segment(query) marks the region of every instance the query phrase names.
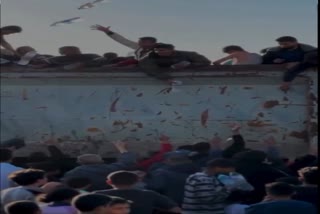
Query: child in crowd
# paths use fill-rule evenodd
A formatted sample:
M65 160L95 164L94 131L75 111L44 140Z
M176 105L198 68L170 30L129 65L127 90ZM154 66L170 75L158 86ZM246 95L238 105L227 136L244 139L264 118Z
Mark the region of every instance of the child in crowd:
M233 46L228 46L223 48L223 52L230 55L227 55L229 56L220 59L213 62L213 65L219 65L230 60L232 60L232 65L254 65L261 64L262 62L262 58L259 54L247 52L242 48L243 47L231 45Z
M42 214L40 209L38 205L36 203L29 201L17 201L15 202L9 203L5 208L5 214Z
M86 195L81 195L74 198L72 203L74 207L78 209L79 213L80 214L129 214L130 212L130 202L126 200L121 198L111 197L105 195L97 194L84 194Z
M84 193L88 193L87 189L88 190L91 187L92 183L90 179L85 177L72 177L68 179L67 178L66 182L65 182L68 187L78 190L79 192L83 194Z
M41 197L39 197L39 201L45 203L47 203L47 205L41 206L42 214L77 214L77 210L73 207L71 206L71 202L73 198L80 194L78 191L70 188L59 188Z

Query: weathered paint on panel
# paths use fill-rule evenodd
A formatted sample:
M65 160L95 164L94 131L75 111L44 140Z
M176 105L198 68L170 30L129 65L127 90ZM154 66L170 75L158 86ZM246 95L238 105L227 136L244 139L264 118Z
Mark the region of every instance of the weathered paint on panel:
M120 139L129 141L133 149L142 153L156 150L158 146L158 138L162 133L171 137L173 142L180 144L184 144L210 140L215 134L225 139L231 135L227 124L238 122L243 125L243 134L250 145L254 147L262 147L262 139L270 135L275 136L282 150L291 155L301 154L308 150L308 137L317 135L315 128L317 124L317 81L315 77L316 72L309 72L307 76L296 78L293 89L285 93L278 89L282 70L261 71L257 69L238 73L221 70L213 72L182 73L177 75L177 79L182 80L184 85L171 87L160 81L149 78L142 74L124 72L118 73L87 73L73 72L69 73L23 72L1 73L1 141L14 137L24 137L32 149L41 149L39 142L43 142L51 137L59 139L59 146L72 155L87 152L97 152L105 156L112 154L114 150L110 145L111 141Z

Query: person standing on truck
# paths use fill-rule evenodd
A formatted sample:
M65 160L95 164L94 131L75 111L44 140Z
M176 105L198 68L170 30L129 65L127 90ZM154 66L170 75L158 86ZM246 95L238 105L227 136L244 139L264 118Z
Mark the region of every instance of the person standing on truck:
M93 30L97 30L105 33L111 38L117 42L125 46L134 50L135 50L134 55L136 60L139 61L147 57L153 50L153 49L157 42L157 39L153 37L141 37L138 42L135 42L128 39L122 36L117 33L110 30L110 27L106 27L99 25L95 25L91 27Z
M277 39L276 40L280 46L264 49L265 54L263 57L263 64L288 64L288 69L285 73L283 77L283 82L280 88L285 91L290 88L290 84L294 79L297 75L303 72L307 69L317 65L318 64L317 59L317 48L309 45L299 43L297 39L293 37L289 36L284 36Z
M22 32L22 28L18 26L5 26L1 28L0 29L0 41L1 53L3 49L4 51L5 49L8 53L12 53L12 55L15 55L16 53L15 49L14 49L10 43L8 43L4 37L4 36Z

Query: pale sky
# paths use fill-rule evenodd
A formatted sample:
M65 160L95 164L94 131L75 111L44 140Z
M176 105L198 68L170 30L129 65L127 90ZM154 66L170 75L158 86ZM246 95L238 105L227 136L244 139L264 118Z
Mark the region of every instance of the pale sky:
M192 50L203 54L212 59L223 56L221 49L227 45L239 45L252 52L257 52L263 48L275 45L274 40L278 37L286 35L295 36L302 42L317 46L317 0L275 0L271 1L263 0L111 0L111 3L101 4L97 7L86 10L76 10L80 5L91 0L2 0L1 9L1 26L16 25L23 27L23 33L10 36L7 40L15 47L29 45L37 49L42 54L56 54L59 47L67 45L79 46L84 53L94 53L117 52L125 56L131 50L114 42L102 33L90 30L90 25L97 24L111 26L113 30L133 40L143 36L156 36L160 42L172 43L180 50ZM54 27L49 27L53 22L81 16L85 21L69 25Z

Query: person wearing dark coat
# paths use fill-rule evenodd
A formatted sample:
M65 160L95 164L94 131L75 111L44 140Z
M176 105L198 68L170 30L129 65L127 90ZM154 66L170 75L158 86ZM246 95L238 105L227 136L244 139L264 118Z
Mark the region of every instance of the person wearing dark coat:
M164 157L165 161L165 165L160 167L149 174L145 181L147 185L146 184L147 189L153 190L164 195L168 197L174 201L178 204L181 205L183 201L184 191L185 184L186 180L190 175L200 171L201 169L189 159L187 152L183 151L176 151L167 153Z

